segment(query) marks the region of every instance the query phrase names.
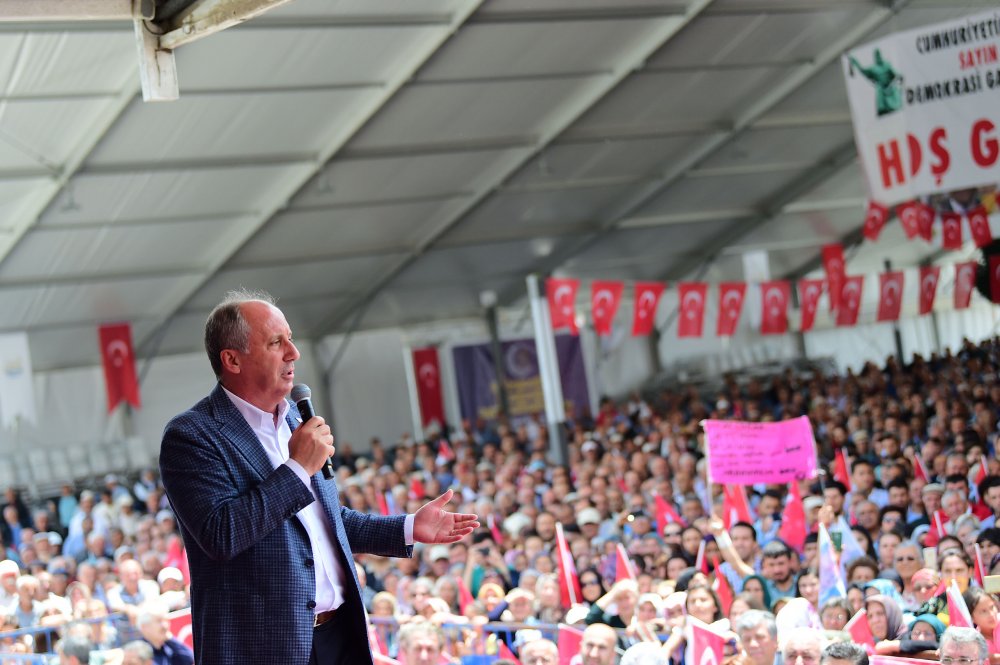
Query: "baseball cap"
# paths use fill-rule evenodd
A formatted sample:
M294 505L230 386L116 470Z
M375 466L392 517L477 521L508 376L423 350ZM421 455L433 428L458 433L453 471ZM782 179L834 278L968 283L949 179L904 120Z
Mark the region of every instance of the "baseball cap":
M20 576L20 570L18 565L14 560L6 559L0 562L0 577L11 575Z
M822 498L813 496L808 496L803 499L803 505L805 510L808 511L813 509L822 507L824 505L824 501Z
M437 561L442 559L449 560L450 556L449 548L445 545L436 545L430 549L429 558L431 562Z
M183 583L183 575L179 569L171 566L161 569L157 576L157 582L162 586L166 580L174 580Z
M935 493L942 494L945 492L944 486L938 483L929 483L923 487L922 491L922 495L925 494Z
M600 524L601 521L599 512L594 508L585 508L579 512L577 519L577 523L580 527L586 524Z

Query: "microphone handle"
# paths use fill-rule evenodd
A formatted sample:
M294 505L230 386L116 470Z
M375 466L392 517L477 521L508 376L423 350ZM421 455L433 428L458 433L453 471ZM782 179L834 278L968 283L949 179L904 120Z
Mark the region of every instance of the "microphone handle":
M315 415L312 408L311 399L306 398L299 401L296 405L302 418L303 423L307 421ZM334 471L332 462L332 458L328 458L322 469L323 478L328 480L334 478Z

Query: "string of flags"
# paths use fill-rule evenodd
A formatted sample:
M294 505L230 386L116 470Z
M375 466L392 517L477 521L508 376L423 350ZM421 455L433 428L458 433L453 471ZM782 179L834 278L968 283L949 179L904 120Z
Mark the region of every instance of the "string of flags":
M800 279L796 285L801 313L800 333L813 330L821 294L827 293L835 324L840 327L856 326L858 322L865 275L846 275L843 245L831 244L822 249L822 260L826 278ZM789 332L789 310L793 285L788 280L773 280L759 283L761 306L760 335L779 335ZM702 338L709 285L705 282L681 282L677 284L678 304L677 334L679 338ZM546 292L553 329L567 328L574 334L578 334L576 303L582 281L572 278L549 278L546 282ZM608 337L625 291L625 282L595 280L590 283L590 311L596 334ZM634 282L633 290L632 336L648 336L653 330L657 308L668 284L660 282ZM715 335L722 337L734 335L741 316L748 286L747 282L724 282L716 285L718 313ZM880 322L897 321L901 316L905 276L902 270L879 274L879 299L876 320ZM953 305L956 310L969 308L975 284L977 261L955 263ZM929 265L919 267L919 315L931 313L937 294L942 266ZM989 259L991 299L1000 303L1000 256Z
M937 212L933 206L920 200L915 200L896 205L896 213L902 225L905 234L910 241L918 237L928 242L933 240L933 224L939 216L942 224L942 248L948 250L957 250L963 247L963 218L967 221L971 236L977 247L981 248L992 242L993 238L989 222L989 212L985 204L978 205L962 214L951 211ZM868 201L863 229L863 236L870 241L876 241L888 220L890 211L889 207L875 201Z

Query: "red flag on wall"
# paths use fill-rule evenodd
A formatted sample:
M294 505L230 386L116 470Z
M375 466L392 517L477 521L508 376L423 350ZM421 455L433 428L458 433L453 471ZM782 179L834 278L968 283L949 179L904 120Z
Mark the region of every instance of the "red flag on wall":
M900 271L879 274L880 286L880 297L877 315L877 321L897 321L900 315L904 280L904 273Z
M707 292L707 283L679 283L679 294L678 337L701 337L702 333L705 304Z
M977 261L971 261L955 264L954 299L954 309L964 309L969 307L975 283L975 276L977 265Z
M971 235L977 247L981 248L993 241L993 238L987 213L984 207L980 206L967 212Z
M989 261L990 293L992 303L1000 303L1000 256L990 256Z
M801 308L801 324L800 328L802 332L806 332L812 329L818 307L818 301L822 293L825 281L821 279L810 280L808 279L803 279L799 281L798 289Z
M907 238L911 240L921 234L920 219L920 203L917 201L910 201L897 206L897 213Z
M782 280L761 283L762 312L760 334L765 335L786 333L788 329L787 311L790 298L790 283Z
M822 263L826 274L831 311L835 310L839 304L839 300L846 275L846 268L843 245L839 243L824 245L822 251Z
M837 326L852 326L856 325L860 308L864 276L853 276L846 278L841 292L840 305L837 311L836 320Z
M636 282L634 289L635 307L633 323L633 336L645 336L651 334L655 321L655 314L659 300L665 288L665 284L657 282Z
M929 204L921 202L917 202L917 206L919 226L919 234L924 241L931 242L933 237L933 225L936 214L934 208Z
M950 212L941 212L942 224L942 245L944 249L958 250L962 248L962 230L961 217L958 213Z
M925 315L931 312L936 295L936 291L940 275L940 267L927 265L920 268L919 315Z
M863 233L864 237L872 241L876 241L880 233L888 218L888 207L874 201L869 201L866 213L863 229Z
M141 407L138 381L136 373L132 343L130 323L100 325L99 336L108 402L108 412L112 411L122 400L137 408Z
M735 332L742 308L746 289L746 284L742 282L719 283L719 301L717 327L717 336L733 336Z
M425 428L434 421L440 425L445 422L439 361L437 347L426 347L413 350L412 357L422 424Z
M574 335L578 333L575 312L575 302L580 283L579 280L567 278L550 278L545 281L552 328L555 330L568 327Z
M611 325L619 306L624 287L623 281L594 281L591 285L591 293L592 315L596 333L600 336L606 336L611 334Z

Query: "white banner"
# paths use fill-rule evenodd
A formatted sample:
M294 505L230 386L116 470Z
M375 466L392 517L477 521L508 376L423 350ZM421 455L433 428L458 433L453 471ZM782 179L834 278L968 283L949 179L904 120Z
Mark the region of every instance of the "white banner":
M889 206L929 194L996 184L1000 178L1000 52L1000 10L891 35L851 50L842 59L857 145L873 200Z
M15 425L19 416L30 423L36 423L32 370L27 335L23 333L0 334L0 421L5 428Z

